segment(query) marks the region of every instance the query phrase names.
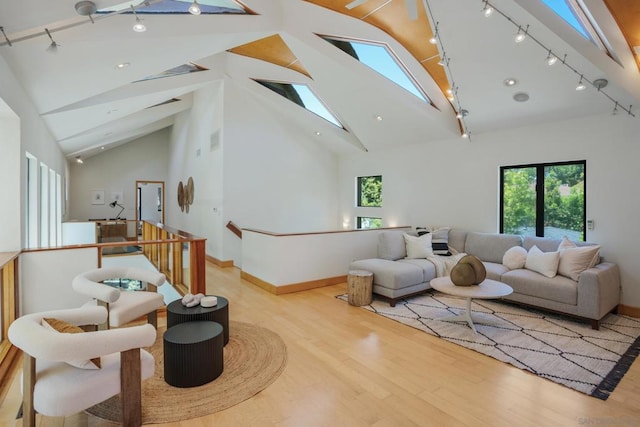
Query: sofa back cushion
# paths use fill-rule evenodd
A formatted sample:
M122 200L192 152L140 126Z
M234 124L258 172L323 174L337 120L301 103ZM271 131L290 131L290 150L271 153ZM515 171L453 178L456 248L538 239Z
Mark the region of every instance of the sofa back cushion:
M525 236L523 242L523 246L528 252L533 246L537 246L542 252L553 252L558 250L558 247L561 241L560 239L555 239L542 237L532 236Z
M385 231L379 234L377 250L378 253L378 258L395 261L406 257L407 255L403 231L392 231ZM414 234L409 232L408 234Z
M456 229L450 229L448 237L448 246L459 253L465 252L465 244L467 233L467 231L460 230Z
M487 233L469 232L467 234L464 252L470 255L474 255L484 261L498 263L502 263L504 255L509 248L522 245L522 239L520 235L505 234Z

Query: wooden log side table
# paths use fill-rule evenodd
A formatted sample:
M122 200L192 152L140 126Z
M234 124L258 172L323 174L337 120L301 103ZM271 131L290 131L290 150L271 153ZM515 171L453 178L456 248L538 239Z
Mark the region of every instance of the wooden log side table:
M164 380L170 385L183 388L199 386L212 381L222 374L224 368L223 353L223 329L221 325L215 322L207 321L183 322L167 329L163 336L164 366Z
M229 342L229 303L227 299L217 295L217 305L212 307L203 307L199 305L192 307L187 307L183 305L181 300L176 300L170 303L167 307L167 328L171 327L184 322L207 320L217 322L223 327L224 337L224 346Z
M348 302L350 305L359 306L371 304L372 300L372 295L373 273L368 271L360 270L350 270L347 278L348 288Z

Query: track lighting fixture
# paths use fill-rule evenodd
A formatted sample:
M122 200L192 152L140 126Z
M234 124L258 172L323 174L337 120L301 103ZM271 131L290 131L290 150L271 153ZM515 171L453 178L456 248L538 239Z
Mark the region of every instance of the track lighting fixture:
M83 161L81 157L80 156L76 156L75 159L76 163L81 164L83 164Z
M193 2L188 9L189 13L190 13L193 15L199 15L201 14L201 10L199 5L197 2L197 0L193 0Z
M4 37L9 47L12 47L12 43L11 42L7 36L5 32L3 27L1 25L0 27L0 31Z
M133 5L130 5L131 9L136 20L136 22L132 27L135 32L144 32L146 31L146 27L142 22L142 21L138 16Z
M613 112L612 110L612 115L617 115L618 109L618 103L616 100L614 107Z
M462 138L464 139L468 139L469 137L469 133L466 131L464 131L461 135Z
M55 41L52 37L51 34L47 28L45 28L45 31L51 41L51 43L47 49L46 50L51 53L56 53L60 45L57 43Z
M482 9L483 15L487 18L489 18L493 13L494 9L488 3L488 1L485 1L484 4L483 11Z
M607 97L610 101L615 103L614 110L615 114L619 108L626 112L629 116L636 117L632 110L632 104L628 108L621 106L619 102L611 97L609 94L605 93L603 89L609 82L605 79L596 79L592 82L585 78L583 74L567 62L567 53L562 58L553 53L550 48L528 32L529 24L525 27L516 21L501 10L493 5L490 0L480 0L483 5L483 13L486 17L486 9L491 8L495 13L504 18L517 28L517 32L514 41L520 44L525 38L530 37L532 41L547 52L546 62L549 66L553 65L559 61L563 65L580 77L578 85L574 89L581 92L587 88L586 82L593 86L600 93ZM519 102L524 102L529 99L529 95L523 92L514 95L514 99ZM516 83L515 79L510 83L511 78L504 81L505 85L510 86Z
M465 109L460 109L456 116L456 118L461 119L465 117L469 114L469 111Z
M528 26L527 25L527 29L523 31L521 26L519 26L518 29L518 31L514 38L514 40L516 43L520 43L525 40L527 31L528 30Z

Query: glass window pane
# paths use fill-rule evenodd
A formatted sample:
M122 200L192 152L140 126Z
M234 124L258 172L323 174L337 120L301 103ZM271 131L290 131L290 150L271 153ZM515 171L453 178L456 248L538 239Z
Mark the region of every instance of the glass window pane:
M322 37L327 41L351 56L400 86L425 102L431 103L410 77L408 73L386 45L378 44L357 42L350 40L337 39L329 37Z
M357 217L357 228L359 229L382 228L382 220L381 218L369 217Z
M545 177L544 230L545 237L560 238L566 235L570 239L576 241L583 241L584 231L584 220L585 216L584 205L585 185L584 164L572 164L568 165L545 166L544 173Z
M329 111L324 104L307 85L296 83L288 83L260 80L255 80L256 82L286 98L309 111L323 118L333 124L344 129L342 125Z
M357 182L358 193L357 196L357 206L362 207L382 207L382 176L369 176L367 177L358 177Z
M575 29L580 33L587 39L591 40L589 34L576 15L572 7L568 4L567 0L542 0L543 3L561 17Z
M503 233L536 236L536 167L526 167L524 168L515 168L503 169Z
M193 0L165 0L160 2L143 6L136 10L136 13L161 14L184 14L189 13L189 7L193 2ZM225 13L240 14L245 14L247 13L241 5L232 0L197 0L202 14L221 14ZM142 2L138 1L129 1L103 8L97 10L97 13L106 13L130 9L131 6L137 7Z

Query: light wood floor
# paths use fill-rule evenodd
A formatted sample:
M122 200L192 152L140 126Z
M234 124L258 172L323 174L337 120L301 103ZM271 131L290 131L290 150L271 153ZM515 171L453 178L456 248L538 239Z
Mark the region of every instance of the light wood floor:
M346 284L280 296L274 296L240 279L239 271L234 268L221 269L207 262L207 293L226 296L230 301L230 317L234 320L259 324L280 334L287 344L288 360L285 371L272 385L254 397L224 411L203 418L166 425L182 426L452 426L640 426L640 362L636 361L609 399L603 402L467 349L460 347L335 299L335 295L346 292ZM20 403L19 379L15 379L0 409L0 425L19 426L23 423L14 419ZM113 426L81 414L66 418L38 417L40 426Z

